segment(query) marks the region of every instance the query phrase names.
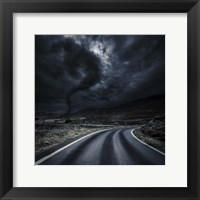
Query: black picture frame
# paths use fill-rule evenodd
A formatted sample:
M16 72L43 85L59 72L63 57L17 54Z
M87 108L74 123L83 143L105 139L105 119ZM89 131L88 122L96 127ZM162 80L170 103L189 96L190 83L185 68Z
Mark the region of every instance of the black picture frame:
M5 199L78 199L131 199L165 199L200 200L200 194L200 123L198 123L200 108L199 102L200 98L199 82L200 76L200 62L199 58L200 42L200 3L196 0L107 0L57 0L0 0L0 91L0 180L0 198ZM188 28L187 32L188 36L188 80L188 145L188 188L25 188L17 188L13 187L13 38L13 13L56 13L58 12L94 12L130 12L180 13L187 13L187 18ZM176 75L181 77L181 74Z

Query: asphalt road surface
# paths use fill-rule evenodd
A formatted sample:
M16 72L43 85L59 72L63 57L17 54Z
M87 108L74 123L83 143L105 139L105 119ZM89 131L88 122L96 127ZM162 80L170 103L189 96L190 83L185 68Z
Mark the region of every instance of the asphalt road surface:
M159 152L144 144L135 138L132 133L133 128L122 128L120 129L115 129L103 131L96 133L88 135L74 142L49 155L48 155L36 162L36 164L45 165L165 165L165 155Z

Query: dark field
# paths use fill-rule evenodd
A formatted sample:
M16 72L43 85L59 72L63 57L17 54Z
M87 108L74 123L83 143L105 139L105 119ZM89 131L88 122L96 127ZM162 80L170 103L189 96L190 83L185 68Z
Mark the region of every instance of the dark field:
M107 129L121 127L127 127L138 126L134 133L138 138L164 152L165 150L165 96L152 96L144 99L131 102L117 107L106 109L97 109L85 110L74 113L68 114L62 114L52 115L49 113L42 113L36 114L35 127L35 146L36 154L40 153L55 146L68 141L72 141L86 134L104 129Z

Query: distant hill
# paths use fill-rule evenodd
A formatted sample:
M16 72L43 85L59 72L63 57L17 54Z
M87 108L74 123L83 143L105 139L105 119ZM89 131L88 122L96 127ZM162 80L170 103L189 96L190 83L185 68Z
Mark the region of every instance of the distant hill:
M165 109L165 97L164 95L162 96L153 96L138 100L131 102L115 107L111 108L95 109L89 109L77 112L69 115L70 118L83 118L87 121L90 120L94 123L93 121L101 122L105 123L106 121L110 123L111 122L115 123L120 121L121 122L123 121L127 123L130 122L144 120L149 120L155 117L164 117Z

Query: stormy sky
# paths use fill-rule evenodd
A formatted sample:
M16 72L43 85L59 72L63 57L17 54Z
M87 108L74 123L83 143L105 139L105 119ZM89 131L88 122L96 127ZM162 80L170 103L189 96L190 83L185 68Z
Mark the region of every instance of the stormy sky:
M35 35L35 90L36 112L51 112L58 113L73 112L86 109L112 107L124 104L128 102L150 96L164 94L165 92L165 35Z

